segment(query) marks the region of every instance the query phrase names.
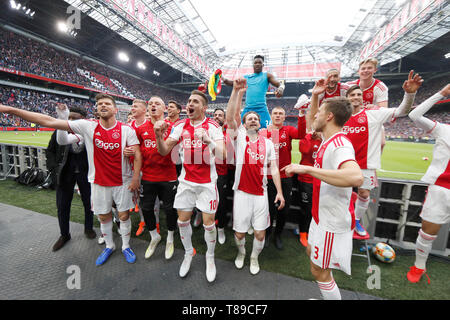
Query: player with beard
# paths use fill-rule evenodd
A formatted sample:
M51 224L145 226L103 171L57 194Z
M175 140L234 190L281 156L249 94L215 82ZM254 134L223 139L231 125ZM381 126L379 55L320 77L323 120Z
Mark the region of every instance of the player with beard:
M327 86L325 92L321 93L319 96L319 105L326 99L328 98L335 97L339 96L344 97L346 96L346 91L347 91L349 87L347 84L343 83L340 82L341 79L339 70L332 68L334 69L329 69L326 74L327 84Z
M91 184L92 203L94 214L99 218L101 231L106 243L106 247L96 261L96 265L101 265L105 263L115 249L112 232L112 215L111 211L113 201L116 203L120 220L120 232L122 239L122 251L128 263L135 263L136 257L129 245L131 230L131 221L129 217L129 209L134 207L133 199L139 188L139 180L141 165L141 155L139 149L139 141L134 130L130 127L117 121L116 116L118 110L114 97L104 94L98 94L96 97L98 114L101 120L82 120L70 121L55 119L46 115L0 105L0 112L12 114L30 122L37 123L42 126L71 132L83 136L88 156L89 170L88 179ZM123 151L126 146L131 146L135 149L134 168L133 172L128 158L124 156Z
M241 124L240 109L242 98L246 90L246 79L236 79L234 83L233 90L227 108L227 121L230 137L234 140L236 155L236 170L234 187L233 228L235 232L235 241L238 248L238 252L234 265L239 269L243 268L245 257L245 235L251 226L254 231L253 249L250 258L250 273L256 275L260 270L258 258L264 247L265 233L270 224L270 216L268 210L267 176L270 169L277 193L273 202L278 204L280 211L285 205L279 171L277 166L275 150L272 142L258 133L260 126L259 115L253 111L246 113L243 118L243 124Z
M255 111L260 115L261 121L261 128L266 128L271 124L271 120L267 105L266 96L269 85L270 84L277 88L275 96L279 98L283 96L285 85L276 79L274 75L268 72L263 72L264 64L264 57L260 55L256 55L253 59L253 69L254 73L243 76L247 81L248 88L246 94L245 107L241 114L241 117L249 111ZM222 80L226 85L233 86L233 81L223 78Z
M206 117L206 112L208 101L206 95L195 89L190 96L186 108L188 118L175 123L168 138L164 141L164 134L169 124L164 121L156 121L154 129L158 151L162 156L168 155L179 142L182 167L174 205L178 212L178 224L181 240L185 250L185 256L179 271L180 277L185 277L189 271L195 251L192 245L192 230L190 222L194 207L198 208L202 213L204 231L204 238L207 245L206 260L206 277L209 282L215 281L216 269L214 259L214 253L217 235L215 223L215 215L219 200L216 183L217 177L214 157L225 159L225 149L222 130L215 121Z
M352 114L352 107L348 100L342 97L334 97L324 101L315 117L313 125L315 131L322 133L323 141L318 151L314 166L305 166L297 164L291 164L280 170L285 170L287 177L296 174L310 174L313 178L313 192L312 219L309 231L307 253L310 258L311 271L317 282L320 290L325 300L334 300L341 299L340 291L334 280L331 269L339 269L350 275L351 271L352 239L354 224L354 219L349 210L352 191L352 187L359 187L363 182L362 173L356 161L353 146L341 129ZM317 95L314 103L318 105Z

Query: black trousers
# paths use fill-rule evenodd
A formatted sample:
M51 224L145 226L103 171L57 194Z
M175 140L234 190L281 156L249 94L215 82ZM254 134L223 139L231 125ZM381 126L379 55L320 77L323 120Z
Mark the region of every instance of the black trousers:
M167 228L170 231L175 231L178 217L177 210L173 208L173 205L176 193L178 183L177 181L167 182L153 182L142 180L143 196L140 200L141 201L140 205L146 226L150 232L156 228L156 219L154 213L154 208L157 196L162 203L161 207L164 211L166 216Z
M271 234L272 228L273 220L276 220L275 234L280 236L282 232L285 225L287 214L289 213L292 196L292 178L282 178L281 183L283 192L283 196L285 200L285 205L282 210L278 210L275 206L274 202L277 192L275 185L272 179L268 179L268 195L270 218L270 225L268 229L266 229L266 234L267 236Z
M300 208L299 223L299 232L308 232L310 225L312 217L312 201L313 185L310 183L306 183L298 180L298 189L299 195L297 198L297 204Z
M59 184L56 189L56 200L58 215L58 219L61 235L66 237L70 235L69 229L70 211L74 193L74 188L75 184L78 184L84 208L85 216L85 230L93 230L93 213L91 210L91 187L87 177L87 172L74 173L69 171L64 171L61 175Z
M227 175L218 175L217 183L217 187L219 195L219 202L215 216L218 221L218 228L224 228L226 224L227 204L227 195L229 186L227 181L228 179Z

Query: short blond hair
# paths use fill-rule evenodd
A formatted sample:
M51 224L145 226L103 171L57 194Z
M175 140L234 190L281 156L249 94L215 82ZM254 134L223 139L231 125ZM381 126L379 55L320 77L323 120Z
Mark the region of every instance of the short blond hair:
M376 69L378 65L378 60L375 58L371 57L366 59L365 59L360 62L359 67L360 67L364 64L368 63L372 63Z
M141 104L145 106L147 108L148 105L147 102L141 99L134 99L133 102L133 104Z

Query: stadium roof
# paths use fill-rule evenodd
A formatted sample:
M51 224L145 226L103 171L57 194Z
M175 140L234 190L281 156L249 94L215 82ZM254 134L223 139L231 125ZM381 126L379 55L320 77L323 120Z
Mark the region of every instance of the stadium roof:
M334 4L344 2L317 0L307 5L305 1L244 1L230 0L221 2L200 0L27 0L27 5L40 9L32 21L11 16L6 9L0 15L7 24L11 22L37 34L95 56L100 56L113 62L117 51L123 48L140 58L145 59L161 73L161 77L149 80L173 83L202 81L208 78L212 71L219 67L232 73L239 68L251 67L252 57L256 54L264 54L266 67L279 71L278 77L290 81L307 81L322 76L319 72L337 62L343 77L353 76L360 59L366 55L376 56L385 65L409 55L450 31L450 3L444 0L345 0L345 8L338 13L335 19L328 12L336 13L339 8ZM63 40L54 32L54 20L58 17L67 17L66 9L69 4L82 11L82 28L76 41ZM262 27L253 27L255 16L262 20L284 18L282 26L277 22L260 32ZM250 33L235 31L234 25L252 32L256 29L268 39L263 41ZM289 76L295 66L306 72L296 72ZM225 39L228 32L236 41ZM306 23L306 27L295 27L302 22ZM320 25L314 25L314 21L320 21ZM250 27L246 26L245 22L250 22Z

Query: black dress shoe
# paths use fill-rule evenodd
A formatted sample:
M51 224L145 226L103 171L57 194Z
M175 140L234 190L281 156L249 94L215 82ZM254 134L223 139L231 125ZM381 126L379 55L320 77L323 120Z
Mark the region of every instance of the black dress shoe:
M277 249L281 250L283 249L283 245L280 235L276 235L275 238L275 245Z
M96 232L92 229L88 230L85 230L84 232L85 236L89 239L93 239L96 238Z
M67 242L71 239L71 238L70 234L69 236L60 236L60 237L57 241L53 246L52 250L55 251L56 251L62 248L65 244Z

